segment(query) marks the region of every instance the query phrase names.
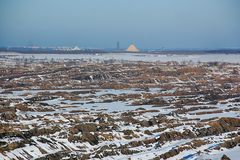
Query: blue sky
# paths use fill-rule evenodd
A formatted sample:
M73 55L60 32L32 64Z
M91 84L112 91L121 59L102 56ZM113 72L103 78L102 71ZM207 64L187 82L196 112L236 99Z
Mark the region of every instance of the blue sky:
M120 45L123 49L131 43L135 43L140 48L165 48L174 49L178 48L187 49L204 49L208 48L212 49L221 48L240 48L240 4L239 0L0 0L0 46L24 46L33 44L40 46L74 46L96 48L112 48L116 47L116 42L120 40Z

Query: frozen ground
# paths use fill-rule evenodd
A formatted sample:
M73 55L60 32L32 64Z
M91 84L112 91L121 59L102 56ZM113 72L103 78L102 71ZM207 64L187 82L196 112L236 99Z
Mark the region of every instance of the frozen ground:
M112 60L110 59L119 60L140 61L145 61L152 62L159 61L163 62L174 61L181 62L185 61L200 62L223 62L236 63L240 63L240 54L210 54L212 53L206 54L200 54L202 53L196 54L162 54L140 53L109 53L99 54L101 53L95 54L33 54L7 53L1 52L0 55L11 55L10 58L22 58L20 59L29 58L42 59L49 60L53 59L58 60L74 59L95 60Z
M98 62L92 61L77 61L82 55L71 55L72 60L65 59L63 54L57 57L65 61L49 61L53 55L33 55L37 58L48 56L46 60L20 61L12 58L1 61L0 80L0 160L27 160L64 159L68 160L89 159L104 159L108 160L117 159L134 159L139 160L152 159L157 160L161 159L180 160L219 160L225 155L234 160L239 160L240 131L240 65L231 63L176 63L146 62L150 61L167 61L175 56L176 60L190 59L196 62L200 59L199 55L176 56L152 55L144 58L145 54L125 54L121 55L113 55L114 58L140 58L135 60L147 60L143 62L129 61L125 62L117 61ZM223 57L215 58L210 56L205 60L230 60ZM106 54L90 56L94 59L98 57L105 59ZM21 56L33 56L31 55L17 55ZM91 55L85 55L84 59Z

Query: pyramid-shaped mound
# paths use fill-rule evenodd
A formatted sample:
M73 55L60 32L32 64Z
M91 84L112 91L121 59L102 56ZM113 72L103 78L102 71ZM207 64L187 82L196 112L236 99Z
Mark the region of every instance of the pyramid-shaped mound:
M131 44L127 49L126 51L129 52L139 52L139 49L133 44Z

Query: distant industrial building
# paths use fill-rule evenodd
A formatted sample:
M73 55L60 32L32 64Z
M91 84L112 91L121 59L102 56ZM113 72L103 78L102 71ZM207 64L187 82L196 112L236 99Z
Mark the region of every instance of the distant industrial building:
M120 42L118 40L117 45L117 50L120 50Z

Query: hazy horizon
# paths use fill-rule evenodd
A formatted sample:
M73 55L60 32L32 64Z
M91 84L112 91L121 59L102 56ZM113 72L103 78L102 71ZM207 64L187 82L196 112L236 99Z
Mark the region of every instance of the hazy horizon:
M240 48L240 9L239 11L240 2L236 0L200 0L202 1L186 0L179 1L177 0L153 0L149 1L139 0L125 0L117 1L107 0L103 1L91 0L74 0L70 1L58 0L39 0L0 0L0 46L27 46L32 45L48 47L55 46L77 46L85 48L115 48L118 40L121 48L126 48L129 44L134 43L139 49L212 49L235 48Z

